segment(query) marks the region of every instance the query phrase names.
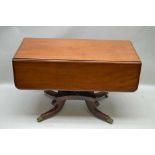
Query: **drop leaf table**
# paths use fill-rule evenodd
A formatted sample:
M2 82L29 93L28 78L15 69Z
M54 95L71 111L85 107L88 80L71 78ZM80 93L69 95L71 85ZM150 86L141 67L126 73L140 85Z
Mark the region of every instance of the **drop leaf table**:
M99 104L99 99L102 97L107 97L109 91L118 92L131 92L135 91L138 87L141 67L141 62L131 42L127 40L99 40L77 39L63 39L41 38L24 38L15 55L13 58L13 62L14 80L16 87L20 89L35 89L44 90L45 94L50 96L53 98L52 102L53 108L50 110L42 114L37 118L38 122L42 121L54 115L62 109L66 100L75 100L73 99L81 100L85 100L87 106L91 113L97 117L111 124L113 121L111 117L98 110L97 107Z

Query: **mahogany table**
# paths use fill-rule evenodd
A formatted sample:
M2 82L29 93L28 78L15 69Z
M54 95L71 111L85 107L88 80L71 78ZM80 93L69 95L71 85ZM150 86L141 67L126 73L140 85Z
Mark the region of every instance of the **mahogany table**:
M18 49L13 59L14 82L17 88L22 89L39 89L44 90L45 94L53 97L52 103L54 107L46 113L41 114L38 118L38 122L42 121L54 115L61 110L64 105L65 101L71 99L85 100L88 108L95 116L109 123L113 122L112 118L98 110L97 107L99 104L98 100L102 97L107 97L107 91L124 92L131 92L135 91L138 87L141 67L141 62L131 42L126 40L98 40L76 39L61 39L25 38ZM57 90L59 91L52 91Z

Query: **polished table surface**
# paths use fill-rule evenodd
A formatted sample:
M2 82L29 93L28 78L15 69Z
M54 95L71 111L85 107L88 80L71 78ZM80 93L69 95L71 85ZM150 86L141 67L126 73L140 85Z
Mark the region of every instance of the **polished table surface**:
M70 90L95 90L118 91L132 91L136 90L138 86L141 67L141 62L131 42L127 40L99 40L77 39L67 39L33 38L25 38L22 42L17 51L13 59L14 78L17 88L24 89L47 89Z
M104 61L113 62L135 62L139 63L140 60L138 56L135 51L135 50L130 41L125 40L119 41L121 40L97 40L75 39L41 39L25 38L21 44L15 56L16 59L29 59L54 60L69 61L73 60L82 61L99 61L106 62Z

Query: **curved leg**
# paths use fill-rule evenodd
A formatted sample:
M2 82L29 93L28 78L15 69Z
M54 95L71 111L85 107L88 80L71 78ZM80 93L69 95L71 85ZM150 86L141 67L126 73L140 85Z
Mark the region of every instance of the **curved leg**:
M54 107L50 110L40 115L37 119L38 122L40 122L53 116L59 112L63 107L65 103L66 100L85 100L85 101L90 112L94 115L100 119L105 121L111 124L113 123L113 121L111 117L103 113L97 109L97 106L99 106L99 102L97 100L103 97L107 98L108 96L108 92L99 92L95 93L92 91L60 91L56 92L51 90L45 90L44 93L49 96L54 97L52 103L51 103Z
M53 116L59 112L63 107L65 103L65 99L64 101L58 101L54 102L54 107L50 110L40 115L37 119L38 122L40 122Z
M111 124L113 123L113 122L112 118L109 118L111 117L103 113L96 108L96 103L85 100L85 101L90 112L94 115L100 119L105 121Z

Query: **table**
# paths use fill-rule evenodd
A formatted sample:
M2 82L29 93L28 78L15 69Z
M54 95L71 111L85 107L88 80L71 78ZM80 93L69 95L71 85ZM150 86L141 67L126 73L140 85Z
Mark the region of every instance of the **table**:
M100 40L78 39L66 39L44 38L24 38L15 55L13 58L13 64L14 78L15 86L19 89L39 89L44 90L45 94L53 97L52 103L54 106L51 110L41 115L37 119L39 122L50 117L54 115L61 110L66 100L71 99L80 99L85 100L88 108L94 115L103 120L111 124L113 121L111 117L99 111L97 107L99 104L98 100L102 97L106 98L109 91L120 92L131 92L135 91L138 87L141 68L141 62L131 42L127 40Z

